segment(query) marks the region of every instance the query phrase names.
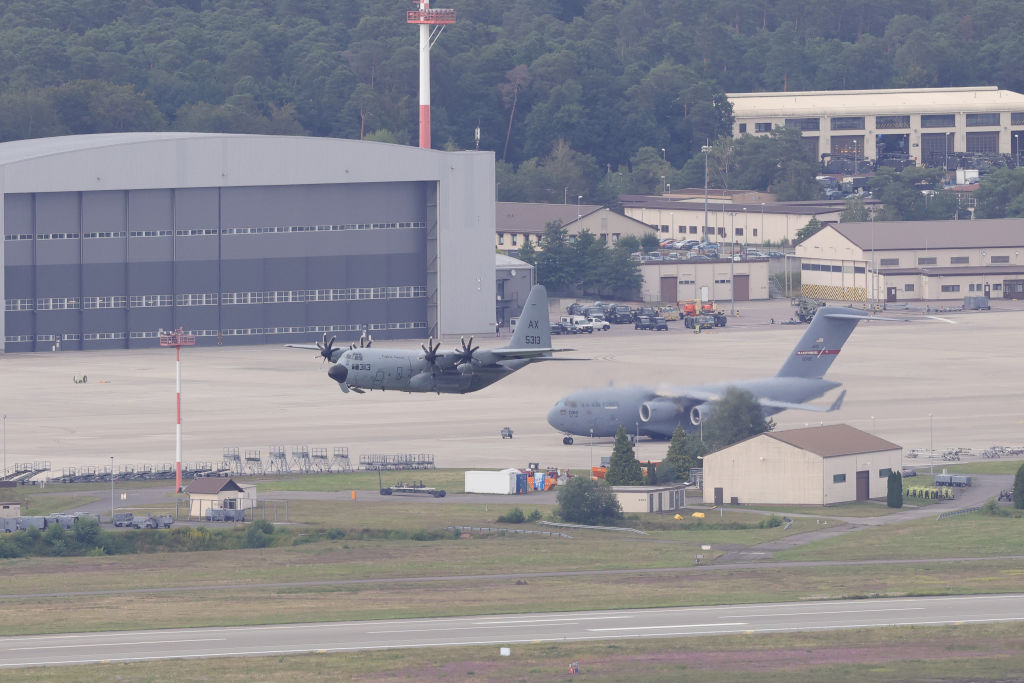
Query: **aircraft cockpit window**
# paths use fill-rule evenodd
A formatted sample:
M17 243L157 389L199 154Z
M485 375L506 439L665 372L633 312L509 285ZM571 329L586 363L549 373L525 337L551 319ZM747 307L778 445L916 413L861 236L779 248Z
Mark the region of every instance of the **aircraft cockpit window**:
M566 405L569 407L577 407L577 403L574 401L566 401Z
M361 353L354 353L350 355L351 360L360 361L364 358L363 357Z

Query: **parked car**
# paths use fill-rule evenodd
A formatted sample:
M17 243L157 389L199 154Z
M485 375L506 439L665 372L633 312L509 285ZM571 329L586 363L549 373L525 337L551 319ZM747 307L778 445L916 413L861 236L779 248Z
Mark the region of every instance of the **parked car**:
M663 317L659 316L655 316L650 319L651 321L651 329L657 331L667 331L668 327L667 320Z
M632 309L626 305L615 305L610 314L605 318L610 322L616 324L625 324L633 322L633 318L634 318Z
M591 324L593 330L601 331L605 331L609 330L611 326L610 323L601 316L588 316L587 319Z
M572 333L566 328L566 326L559 322L550 322L550 334L555 335L560 335Z
M640 315L636 317L634 324L634 330L651 330L653 325L652 318L646 315Z

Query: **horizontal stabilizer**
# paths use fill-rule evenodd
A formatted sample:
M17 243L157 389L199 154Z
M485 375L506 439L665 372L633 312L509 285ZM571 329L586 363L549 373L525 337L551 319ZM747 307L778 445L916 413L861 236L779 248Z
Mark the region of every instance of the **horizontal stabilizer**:
M782 410L790 409L803 410L817 412L831 412L839 409L847 392L843 390L834 402L828 406L824 406L808 404L780 401L769 399L759 399L759 404L765 407L776 408Z

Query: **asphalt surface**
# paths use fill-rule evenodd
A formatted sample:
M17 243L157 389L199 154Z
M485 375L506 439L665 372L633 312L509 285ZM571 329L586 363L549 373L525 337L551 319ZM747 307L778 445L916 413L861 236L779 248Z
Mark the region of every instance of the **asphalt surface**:
M1004 595L929 597L796 603L780 603L658 609L487 615L451 618L270 625L266 626L66 634L0 638L0 668L232 656L277 656L302 653L476 645L511 646L530 643L767 633L771 632L1024 621L1024 594Z
M560 397L579 388L634 384L689 384L774 375L806 327L770 323L788 318L793 309L786 301L746 302L725 328L695 335L677 321L668 332L634 331L631 326L614 326L611 331L554 338L554 345L575 348L565 355L591 359L587 362L534 364L481 391L464 395L386 393L342 394L310 352L274 346L190 348L182 352L183 461L220 464L225 447L259 451L266 461L270 446L347 447L355 466L362 454L430 453L439 467L521 467L532 461L547 466L584 468L611 452L612 440L578 437L571 447L546 422L546 412ZM779 429L844 422L909 448L1021 445L1024 420L1024 378L1019 361L1019 331L1024 328L1024 302L994 300L994 311L944 314L931 318L912 311L888 312L912 321L860 323L827 376L842 382L849 393L841 410L824 414L788 410L775 417ZM173 352L160 348L143 350L14 354L0 355L0 410L6 414L6 460L9 468L15 463L47 462L58 475L64 468L107 467L141 466L170 467L175 457L175 365ZM662 456L666 444L641 439L637 457ZM378 339L375 344L418 349L420 340L389 343ZM506 335L500 339L479 337L473 342L486 346L506 344ZM504 425L515 431L512 440L498 436ZM74 376L87 374L88 384L74 384ZM458 339L444 339L444 347L454 347ZM565 302L552 302L552 316Z

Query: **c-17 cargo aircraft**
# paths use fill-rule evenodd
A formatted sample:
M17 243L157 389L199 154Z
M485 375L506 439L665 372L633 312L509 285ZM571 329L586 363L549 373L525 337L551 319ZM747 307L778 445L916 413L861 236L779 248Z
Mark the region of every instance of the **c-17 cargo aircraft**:
M571 349L552 349L546 289L541 285L533 285L509 344L503 347L483 350L462 338L460 348L450 351L440 351L440 341L435 344L431 338L419 351L372 347L372 339L364 337L360 341L345 348L334 346L335 338L312 344L288 344L294 348L317 349L321 358L332 363L327 373L346 394L351 390L360 393L374 389L412 392L467 393L477 391L494 383L533 362L553 360L576 360L555 358L552 353Z
M775 377L692 386L612 387L577 391L561 399L548 413L549 424L566 435L562 443L572 444L572 435L614 436L619 427L656 439L669 439L678 424L690 432L698 430L715 402L732 386L749 391L760 404L766 417L788 409L828 412L839 409L845 396L845 390L829 405L812 405L805 402L819 397L842 383L822 379L859 321L872 317L866 312L844 307L821 307L792 352Z

